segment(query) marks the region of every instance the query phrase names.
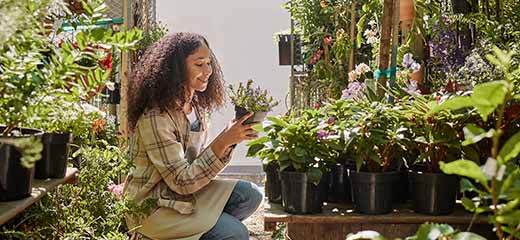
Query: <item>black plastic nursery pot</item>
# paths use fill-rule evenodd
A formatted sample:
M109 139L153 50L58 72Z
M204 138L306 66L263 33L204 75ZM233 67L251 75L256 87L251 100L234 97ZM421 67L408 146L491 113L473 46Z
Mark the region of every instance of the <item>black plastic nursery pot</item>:
M274 163L270 163L268 164L263 166L264 171L266 174L266 179L265 190L268 201L272 203L282 203L281 184L279 165Z
M351 187L349 179L349 174L350 170L344 164L338 163L330 167L331 171L330 186L328 197L328 202L341 203L347 203L351 202Z
M45 133L42 138L43 148L42 155L42 159L36 163L35 174L35 178L39 179L54 178L63 178L66 174L68 151L68 146L71 141L72 134L68 133Z
M300 214L305 214L320 213L322 210L322 196L320 196L320 188L322 183L320 180L320 184L316 185L309 180L306 173L298 172L292 172L280 171L282 187L282 205L285 211L289 213Z
M410 183L412 199L412 203L414 211L419 213L431 215L439 215L448 214L452 212L455 207L458 182L457 176L452 175L448 175L441 173L410 172Z
M352 190L352 198L357 211L367 214L383 214L391 212L393 209L393 204L395 200L394 196L396 187L399 181L399 172L391 172L375 173L351 171L350 175Z
M21 153L13 146L5 143L0 145L0 201L11 201L21 199L29 196L32 190L32 181L34 177L34 168L26 168L21 165ZM41 131L33 129L22 129L23 136L0 136L4 140L27 138L32 136L39 137L43 134ZM0 127L0 131L4 131L5 127Z
M245 121L244 124L247 124L256 122L260 122L264 121L268 113L269 112L255 112L252 116ZM238 119L242 117L248 113L248 110L242 107L235 106L235 119Z
M394 194L394 197L395 203L399 204L403 204L409 201L410 199L409 178L409 176L408 171L404 171L402 170L400 171L399 172L399 181L397 186L396 187L396 194Z

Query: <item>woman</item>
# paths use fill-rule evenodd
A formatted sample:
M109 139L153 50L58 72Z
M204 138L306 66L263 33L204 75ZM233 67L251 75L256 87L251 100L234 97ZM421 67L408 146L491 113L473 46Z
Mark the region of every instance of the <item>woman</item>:
M135 71L130 89L128 115L132 138L132 155L135 167L127 179L126 194L138 203L148 199L156 200L157 206L146 218L128 218L129 228L136 228L136 235L153 239L249 239L248 229L240 222L253 213L260 204L263 197L254 184L244 181L213 179L228 163L235 145L245 140L251 140L256 131L251 128L253 124L242 124L252 113L230 123L207 147L203 146L206 139L207 127L204 116L224 104L224 84L220 67L208 43L202 36L191 33L177 33L168 35L147 49Z

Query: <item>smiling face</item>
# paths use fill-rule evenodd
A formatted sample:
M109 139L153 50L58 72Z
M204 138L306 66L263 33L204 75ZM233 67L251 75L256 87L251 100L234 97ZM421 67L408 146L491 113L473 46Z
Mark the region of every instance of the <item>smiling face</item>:
M195 91L200 92L205 91L208 85L208 81L213 71L211 64L211 53L209 49L206 44L203 43L190 55L186 58L187 79L188 87L192 97Z

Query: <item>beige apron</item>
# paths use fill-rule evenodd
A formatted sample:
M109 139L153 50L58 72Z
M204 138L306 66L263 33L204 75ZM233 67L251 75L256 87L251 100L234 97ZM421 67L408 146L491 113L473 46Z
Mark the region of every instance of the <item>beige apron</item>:
M208 231L215 225L225 206L237 181L225 179L213 179L210 183L194 194L195 200L195 212L188 215L181 214L173 209L163 207L159 208L143 221L142 226L138 231L147 237L154 239L162 239L195 240L200 238L204 233ZM202 122L200 131L191 131L189 137L185 152L186 159L191 163L199 154L207 136L207 131L206 126L198 111L194 107L198 119Z

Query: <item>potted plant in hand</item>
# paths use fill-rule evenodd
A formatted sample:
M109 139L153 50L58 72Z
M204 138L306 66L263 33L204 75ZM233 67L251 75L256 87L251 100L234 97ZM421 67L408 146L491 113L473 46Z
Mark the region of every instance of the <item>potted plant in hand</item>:
M273 97L268 95L267 90L263 90L259 87L255 88L253 86L253 80L249 79L246 84L240 83L236 88L232 85L229 86L230 93L230 97L232 102L235 106L235 119L238 119L245 115L249 112L254 112L254 115L248 119L243 123L246 124L256 122L262 122L272 108L278 105L277 101L273 99Z
M403 126L401 117L402 111L401 107L379 102L360 101L356 103L356 110L353 116L355 123L349 131L352 138L352 146L353 158L355 159L357 171L351 171L351 180L353 200L357 210L363 213L370 214L382 214L390 212L393 206L395 187L399 179L399 172L395 171L401 166L403 153L406 149L406 138L405 133L407 129Z
M439 164L441 161L448 162L458 159L462 156L466 156L466 159L473 159L478 162L478 155L474 149L469 147L463 147L461 143L462 130L466 121L471 117L470 113L454 114L447 111L443 111L431 116L427 114L431 109L426 98L419 96L415 96L413 100L408 102L405 113L406 118L408 119L407 124L411 134L410 139L411 146L410 150L420 153L416 159L412 159L412 169L409 173L411 195L413 208L415 212L433 215L439 215L451 213L455 205L457 190L457 180L455 176L441 173Z

